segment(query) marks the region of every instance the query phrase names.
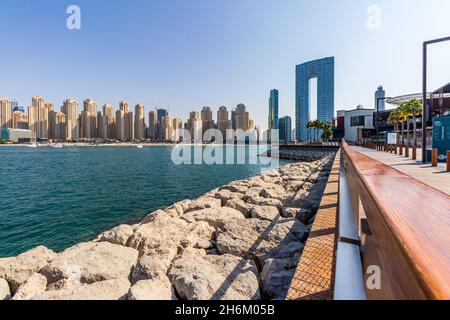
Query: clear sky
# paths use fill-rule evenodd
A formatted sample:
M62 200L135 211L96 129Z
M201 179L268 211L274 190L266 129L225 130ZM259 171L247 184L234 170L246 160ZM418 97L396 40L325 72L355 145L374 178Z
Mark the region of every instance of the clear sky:
M232 107L241 102L247 105L253 119L263 128L267 127L269 89L276 88L280 90L280 117L286 115L295 116L295 65L310 60L330 56L336 56L336 110L352 108L359 104L373 108L375 88L382 83L389 96L421 91L421 43L426 40L450 35L450 1L446 0L175 0L44 0L36 1L14 0L0 0L0 71L0 96L17 99L20 105L29 106L32 95L40 95L58 107L65 98L74 98L80 101L88 97L95 99L99 106L109 102L116 106L123 99L132 104L143 103L148 111L157 107L169 107L171 115L186 119L190 110L200 110L202 106L209 105L216 109L221 105ZM430 91L450 81L450 44L440 44L430 50ZM68 30L66 8L74 3L81 8L81 30ZM379 30L367 28L368 8L376 4L381 11Z

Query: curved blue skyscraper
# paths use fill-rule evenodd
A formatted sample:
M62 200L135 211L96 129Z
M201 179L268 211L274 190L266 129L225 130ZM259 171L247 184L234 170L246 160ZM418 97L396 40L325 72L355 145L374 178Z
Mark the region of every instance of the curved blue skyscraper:
M317 118L320 120L328 120L331 122L334 116L334 92L335 88L334 71L335 63L334 56L322 59L316 60L301 64L296 66L296 138L299 142L308 140L308 132L307 125L308 121L316 119L311 119L310 96L310 80L317 77Z

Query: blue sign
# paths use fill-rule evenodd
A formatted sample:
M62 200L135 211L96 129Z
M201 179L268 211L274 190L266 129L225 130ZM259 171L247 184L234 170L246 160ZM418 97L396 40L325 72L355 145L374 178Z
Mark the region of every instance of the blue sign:
M439 118L437 117L433 119L433 148L438 150L438 160L441 162L446 162L447 151L450 151L450 117L441 117Z

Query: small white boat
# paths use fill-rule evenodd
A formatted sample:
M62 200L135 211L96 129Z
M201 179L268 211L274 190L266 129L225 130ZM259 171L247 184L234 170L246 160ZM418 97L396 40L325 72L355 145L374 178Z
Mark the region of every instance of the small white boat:
M58 143L58 144L51 145L52 148L63 148L64 147L63 144Z
M137 145L136 147L139 149L143 149L144 148L143 145Z
M37 143L33 143L26 146L32 148L37 148L38 146L38 144Z

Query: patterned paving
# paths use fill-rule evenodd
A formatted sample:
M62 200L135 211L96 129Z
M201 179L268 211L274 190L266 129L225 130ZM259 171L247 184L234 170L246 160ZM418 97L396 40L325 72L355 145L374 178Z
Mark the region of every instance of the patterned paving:
M333 300L334 275L336 255L337 239L337 224L339 177L340 152L338 152L317 214L309 237L306 244L300 261L291 284L286 300Z

